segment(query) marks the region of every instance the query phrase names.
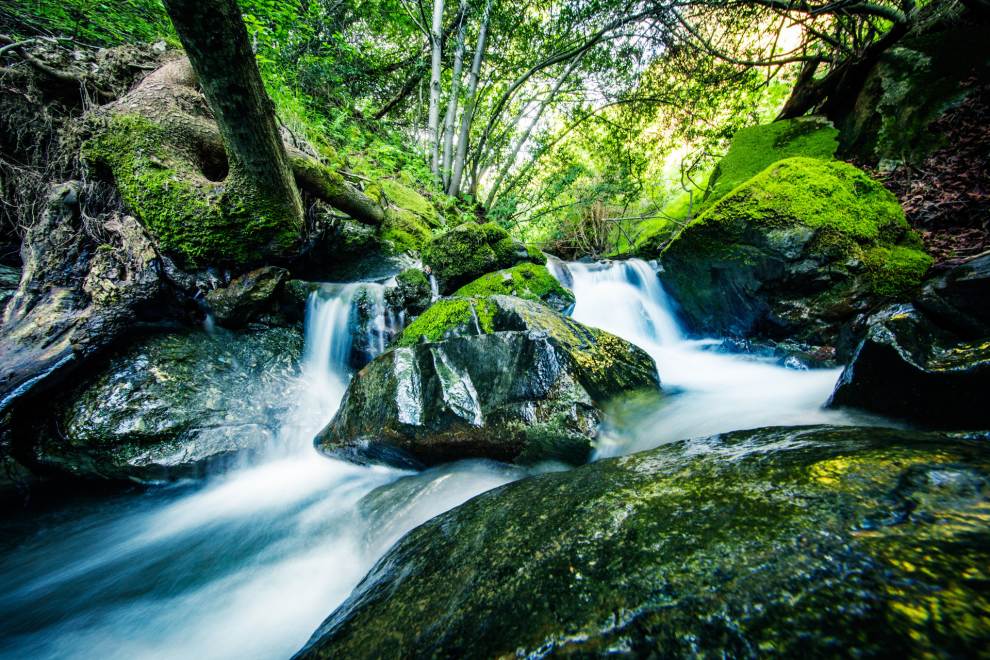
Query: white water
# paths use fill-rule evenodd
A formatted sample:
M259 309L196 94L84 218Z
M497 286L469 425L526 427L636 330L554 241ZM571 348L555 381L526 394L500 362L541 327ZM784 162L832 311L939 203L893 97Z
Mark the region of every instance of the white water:
M716 352L717 340L687 340L678 324L672 304L651 267L640 259L616 262L552 264L558 279L571 280L576 299L572 317L583 323L609 331L643 348L655 360L666 396L659 405L639 406L617 433L607 434L600 442L599 457L634 452L676 440L762 426L826 423L839 424L868 421L861 418L853 420L848 414L822 409L839 375L840 369L791 369L754 356Z
M279 446L253 466L211 479L202 487L179 486L73 506L32 518L16 544L0 540L0 658L286 658L300 648L324 618L342 601L379 556L407 530L481 492L520 477L521 470L480 462L463 463L413 476L389 468L357 466L323 457L313 449L312 438L333 417L348 381L349 328L356 285L315 292L309 299L298 402L284 421ZM371 501L361 504L362 497L384 486Z
M309 304L298 400L283 421L279 446L255 464L201 484L165 487L142 494L84 501L7 524L0 539L0 658L277 658L290 656L344 598L381 554L407 530L481 492L526 475L525 470L478 461L458 463L414 475L387 468L355 466L318 455L311 440L336 411L350 376L347 366L355 285L331 287L312 295ZM676 439L770 424L842 422L845 418L819 410L838 374L837 370L793 371L757 359L704 351L705 342L685 341L658 280L643 262L568 266L576 294L575 319L616 333L643 347L656 359L667 395L658 408L638 409L623 432L609 435L601 454L628 452Z

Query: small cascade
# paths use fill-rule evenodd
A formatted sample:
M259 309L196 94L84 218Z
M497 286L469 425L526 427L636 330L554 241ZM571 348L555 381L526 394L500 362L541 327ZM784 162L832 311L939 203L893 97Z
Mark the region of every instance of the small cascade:
M689 340L676 319L675 307L652 268L642 260L587 263L550 262L551 270L561 283L571 286L576 298L573 319L616 334L644 349L655 359L665 394L661 401L621 421L622 429L603 439L598 455L613 455L646 449L674 440L771 425L825 423L841 424L854 421L845 413L821 409L839 376L840 369L791 369L765 358L715 351L720 342L714 339Z
M429 282L431 290L431 302L434 302L440 298L438 282L435 276L430 272L429 278Z

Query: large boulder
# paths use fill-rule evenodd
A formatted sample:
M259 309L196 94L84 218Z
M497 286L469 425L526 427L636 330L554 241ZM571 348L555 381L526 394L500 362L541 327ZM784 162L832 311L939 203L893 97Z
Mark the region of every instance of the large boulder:
M708 182L703 201L709 203L718 200L777 161L792 157L807 157L831 160L838 147L838 132L826 118L812 116L774 122L740 129L733 137L729 150L716 166Z
M806 158L792 158L779 161L731 192L686 227L662 253L663 281L678 304L691 331L777 340L787 339L809 344L836 346L842 331L883 300L907 294L918 285L931 264L894 196L856 167L840 162Z
M924 284L913 304L894 304L869 317L867 331L841 376L828 405L834 407L849 406L908 420L919 425L941 428L990 428L990 413L985 404L986 394L990 389L990 257L989 253L941 273Z
M353 378L335 418L315 441L324 452L354 460L426 465L473 457L528 463L551 459L580 464L589 458L605 404L617 396L637 390L658 390L658 378L653 360L642 350L611 334L579 324L539 304L507 296L439 301L405 330L396 347L377 358Z
M87 479L150 481L200 476L226 462L273 444L281 417L291 400L303 338L297 329L267 328L235 333L185 332L150 336L116 352L88 378L43 412L18 411L17 457L37 471Z
M411 531L377 563L350 596L322 625L296 658L446 657L758 657L766 655L817 657L978 656L990 645L990 593L986 588L990 535L986 511L990 480L990 443L947 435L868 428L802 427L761 429L677 443L627 457L600 461L568 472L543 474L485 493Z
M424 246L422 254L423 262L437 279L441 294L447 294L488 272L509 267L520 262L530 260L543 265L547 259L541 254L512 239L506 231L494 223L479 224L474 222L468 222L435 236Z
M523 263L509 269L505 269L487 274L465 285L456 291L453 295L463 297L483 297L493 295L507 295L542 303L560 312L564 312L576 302L573 293L561 285L545 266L531 263Z

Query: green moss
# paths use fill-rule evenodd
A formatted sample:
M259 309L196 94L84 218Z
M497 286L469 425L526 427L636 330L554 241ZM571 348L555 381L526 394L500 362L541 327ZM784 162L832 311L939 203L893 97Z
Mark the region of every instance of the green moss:
M574 295L561 285L550 273L546 267L529 263L524 263L511 268L489 273L458 289L454 295L464 297L497 295L509 295L529 300L540 302L552 297L574 302Z
M412 188L392 179L385 179L380 182L381 201L391 203L399 208L417 215L429 225L436 228L440 223L440 217L436 209L429 200Z
M734 190L701 215L685 229L707 235L710 249L719 252L735 249L735 245L750 228L785 229L803 226L816 231L815 246L819 253L863 259L862 249L878 244L914 246L916 240L895 197L881 185L857 168L839 161L828 162L810 158L789 158L776 163Z
M451 298L437 301L407 327L396 343L399 346L410 346L420 342L423 337L428 341L439 341L452 330L477 322L477 329L484 333L490 333L494 331L493 319L496 308L489 301L482 299L460 298Z
M386 210L385 219L381 229L381 238L389 243L394 253L417 252L432 237L432 233L428 225L417 215L404 209L390 208Z
M273 251L285 251L292 247L298 238L300 229L293 209L233 176L221 183L209 181L198 168L199 156L174 140L164 129L145 118L135 115L115 115L83 146L82 155L87 164L112 175L125 205L155 237L163 249L180 257L184 264L193 267L217 263L245 263L258 260Z
M468 222L434 237L423 249L423 261L445 286L451 287L456 286L482 274L498 268L511 265L514 260L509 248L512 244L507 232L493 223L481 225L474 222Z
M922 251L913 247L899 246L887 247L879 246L868 250L864 256L864 262L867 266L872 288L876 294L886 296L894 296L918 286L933 263L933 259Z
M531 262L538 265L545 265L547 260L547 259L543 252L537 246L530 244L526 244L526 251Z
M425 273L417 268L409 268L399 273L396 277L397 282L399 286L405 286L411 288L420 288L425 287L429 290L429 282Z
M797 156L825 159L832 159L838 146L838 131L823 119L813 117L780 121L739 130L734 137L729 150L713 172L705 198L706 203L714 202L776 161Z

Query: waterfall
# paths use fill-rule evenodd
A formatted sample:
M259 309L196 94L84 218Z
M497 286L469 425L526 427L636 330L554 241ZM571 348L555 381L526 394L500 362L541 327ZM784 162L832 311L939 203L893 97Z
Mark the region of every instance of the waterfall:
M720 351L721 342L714 339L689 340L676 318L675 307L652 268L642 260L590 263L551 263L551 270L562 283L570 285L576 296L573 319L616 334L641 347L654 358L665 394L661 402L620 415L615 427L601 439L598 455L607 456L648 449L670 441L768 425L869 422L866 418L822 409L839 375L840 369L789 369L771 359Z
M177 658L287 658L300 648L330 611L342 602L379 556L405 532L479 493L521 477L522 470L480 462L449 465L415 475L389 468L352 465L318 454L311 443L315 434L332 418L347 386L356 344L375 355L383 350L400 317L387 318L381 284L327 284L312 293L307 300L304 349L295 400L289 401L276 448L255 462L202 483L179 484L119 497L70 499L50 514L34 512L7 528L0 518L4 546L0 571L0 658Z

